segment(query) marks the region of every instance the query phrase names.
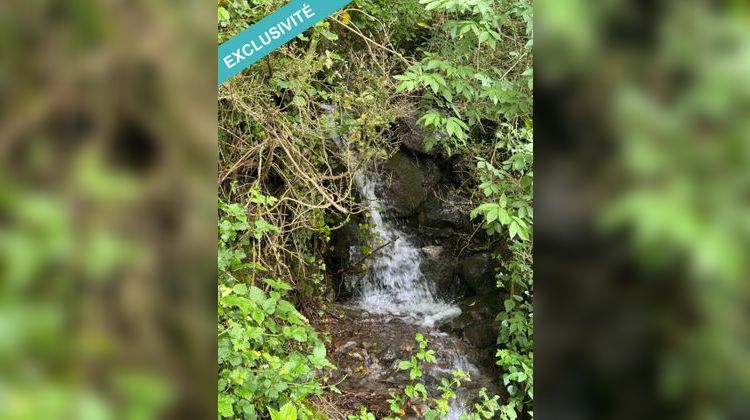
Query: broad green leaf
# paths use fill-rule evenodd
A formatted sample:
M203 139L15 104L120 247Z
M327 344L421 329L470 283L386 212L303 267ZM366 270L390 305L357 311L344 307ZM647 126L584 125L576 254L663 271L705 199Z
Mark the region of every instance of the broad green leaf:
M404 370L411 369L412 367L412 363L409 361L400 361L398 365L398 367L400 370Z

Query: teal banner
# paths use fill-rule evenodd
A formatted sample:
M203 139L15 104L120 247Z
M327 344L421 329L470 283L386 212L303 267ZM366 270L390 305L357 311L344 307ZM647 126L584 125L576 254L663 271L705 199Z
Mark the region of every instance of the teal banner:
M268 54L291 40L304 31L342 8L353 0L294 0L265 18L219 46L218 53L218 84L222 83L259 60Z

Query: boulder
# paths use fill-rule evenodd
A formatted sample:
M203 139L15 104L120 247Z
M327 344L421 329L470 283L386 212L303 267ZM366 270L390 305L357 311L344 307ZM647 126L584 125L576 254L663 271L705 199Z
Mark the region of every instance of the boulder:
M435 148L428 150L425 145L425 133L423 127L417 123L417 116L407 116L397 119L396 134L403 147L408 150L417 153L431 156L435 154Z
M464 330L464 335L467 341L473 346L479 349L492 346L497 343L498 332L498 328L495 320L485 320L482 322L475 322L467 326Z
M451 228L436 228L419 225L419 230L420 234L426 238L430 238L442 241L449 240L456 237L456 231Z
M471 226L468 215L462 212L448 201L441 200L434 194L430 194L422 206L418 216L418 220L420 225L433 228L453 228L459 230L468 230Z
M437 163L434 159L426 158L416 159L416 162L422 171L424 175L424 184L427 189L431 191L435 189L437 185L444 181L444 175Z
M347 281L347 271L353 269L352 265L356 262L355 258L359 258L358 250L363 243L360 236L359 223L357 220L353 220L338 229L334 230L331 234L331 246L328 251L326 257L327 266L336 274L333 279L335 296L338 299L346 299L351 297L353 293L352 287Z
M399 217L407 217L415 214L428 195L425 186L425 175L422 170L415 161L411 159L403 152L398 152L389 159L382 165L386 176L386 184L383 191L388 202L389 210Z
M498 290L496 286L496 281L494 269L494 263L489 253L485 252L481 252L464 258L458 263L458 274L461 280L477 295L488 294L497 294Z
M492 346L496 343L499 330L498 324L492 311L485 307L479 306L473 306L469 307L462 305L462 314L439 327L442 331L462 336L472 346L479 349Z
M458 297L461 293L461 284L456 275L457 262L454 255L447 252L441 247L424 247L423 251L425 255L420 266L420 269L427 282L433 286L435 291L439 296L449 300Z
M353 256L351 251L352 247L357 248L362 245L362 241L360 237L359 223L355 219L351 221L331 232L331 248L329 249L328 256L334 267L338 269L343 268L347 268L351 265Z
M465 328L473 322L475 322L471 313L464 310L459 316L452 319L446 321L438 325L438 327L441 331L457 335L461 335Z

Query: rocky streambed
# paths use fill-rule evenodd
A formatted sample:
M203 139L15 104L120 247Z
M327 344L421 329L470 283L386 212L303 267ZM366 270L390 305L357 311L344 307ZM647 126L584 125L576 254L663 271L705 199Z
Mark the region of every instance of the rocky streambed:
M459 368L469 374L473 380L462 388L462 395L478 395L480 388L487 388L489 392L498 392L493 372L482 365L480 355L468 344L454 335L437 328L427 328L407 322L397 316L372 314L360 308L346 305L335 305L329 309L331 317L326 321L333 343L332 362L338 367L331 380L344 394L344 411L353 412L365 403L379 418L389 414L387 402L390 390L400 390L410 383L408 372L397 369L399 360L408 360L418 350L414 338L417 333L423 334L436 354L437 363L425 365L423 381L429 388L435 388L443 377L450 377L452 370Z

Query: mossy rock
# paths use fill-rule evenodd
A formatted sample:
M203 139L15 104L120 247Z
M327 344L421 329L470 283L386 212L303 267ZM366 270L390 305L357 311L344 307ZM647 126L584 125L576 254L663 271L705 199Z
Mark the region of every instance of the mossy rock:
M395 215L399 217L407 217L415 214L427 197L427 190L425 187L425 174L418 164L403 152L398 152L389 159L382 165L386 176L386 183L384 190L388 204L389 210Z

